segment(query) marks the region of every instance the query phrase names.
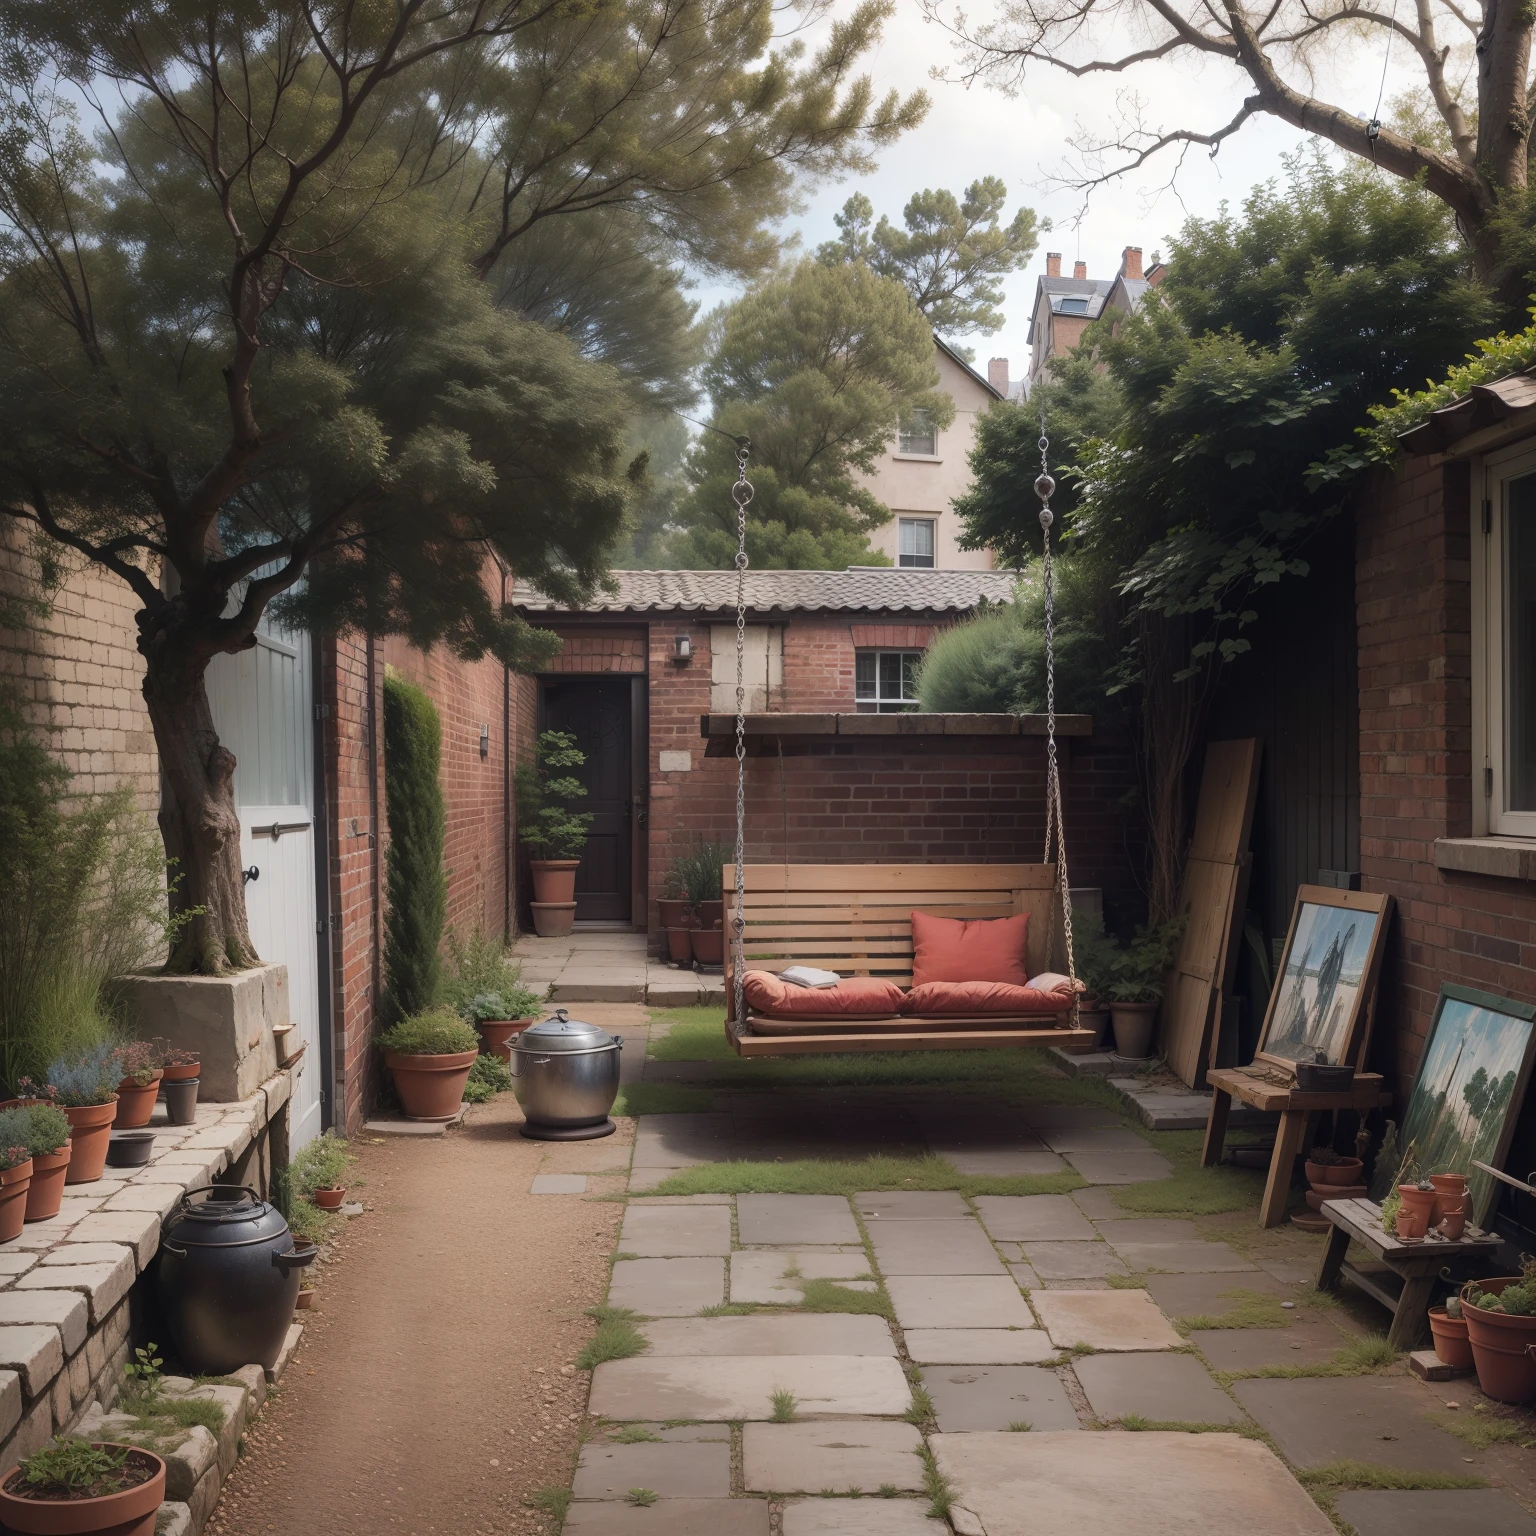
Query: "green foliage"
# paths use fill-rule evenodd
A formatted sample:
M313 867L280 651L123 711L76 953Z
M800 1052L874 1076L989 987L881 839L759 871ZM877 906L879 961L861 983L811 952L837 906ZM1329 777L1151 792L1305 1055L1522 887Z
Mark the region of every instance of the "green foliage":
M1149 928L1138 927L1131 942L1110 959L1107 966L1108 984L1101 995L1114 1002L1131 1003L1155 1002L1162 999L1165 979L1177 955L1179 942L1186 924L1186 916L1182 914L1176 918Z
M292 1235L296 1241L317 1244L326 1242L343 1219L335 1213L322 1210L308 1198L290 1197L286 1218Z
M122 1075L116 1049L104 1042L88 1046L72 1055L61 1056L50 1064L45 1071L46 1093L50 1100L65 1108L105 1105L115 1097ZM29 1079L21 1079L21 1087L31 1087Z
M489 1102L499 1093L510 1091L513 1085L510 1068L501 1056L482 1052L477 1057L471 1069L463 1094L465 1101L475 1104Z
M658 1496L654 1490L641 1487L631 1487L625 1495L626 1502L637 1507L649 1507L657 1502Z
M746 435L752 442L750 474L755 490L748 518L748 553L754 569L840 569L852 563L886 563L868 547L867 534L892 515L858 479L875 468L903 420L924 409L941 429L953 420L953 402L938 387L933 336L917 305L898 282L877 276L861 263L827 266L809 259L757 286L717 318L717 339L703 377L713 402L712 431L698 437L688 463L692 492L677 513L682 532L670 542L668 562L686 567L730 567L737 549L736 512L729 490L736 477L735 449L728 437Z
M588 1315L596 1319L598 1325L593 1335L578 1354L574 1362L577 1369L592 1370L605 1361L628 1358L643 1353L649 1346L645 1337L636 1326L633 1313L625 1309L601 1306L590 1309Z
M784 1388L774 1388L770 1394L772 1422L785 1423L793 1422L796 1416L797 1400L795 1395L791 1390Z
M695 907L707 901L719 901L723 899L722 867L732 859L732 850L724 843L707 841L701 838L696 840L691 848L674 859L669 876L686 900Z
M1146 1133L1149 1143L1172 1162L1174 1172L1168 1178L1115 1187L1114 1202L1127 1212L1140 1216L1179 1216L1212 1215L1257 1207L1266 1177L1261 1170L1225 1165L1207 1168L1200 1166L1202 1131Z
M101 1497L143 1480L127 1463L130 1452L124 1447L97 1448L83 1438L60 1434L47 1446L20 1462L20 1481L32 1498L59 1501Z
M58 1152L70 1138L70 1125L62 1111L50 1104L0 1110L0 1148L22 1150L26 1156L6 1163L7 1168L33 1156Z
M1002 179L989 175L970 184L961 200L946 190L925 190L912 196L903 210L904 229L899 229L884 215L872 228L873 204L861 193L849 199L834 220L841 236L819 247L816 259L827 265L861 261L879 275L902 283L934 330L947 336L976 332L990 333L1002 328L1003 277L1027 262L1036 247L1039 228L1033 209L1020 208L1007 226L1000 224L1007 193Z
M803 1283L802 1305L805 1311L820 1313L875 1315L894 1321L894 1308L883 1286L871 1291L855 1289L831 1279L817 1277Z
M289 1168L291 1188L301 1198L310 1198L317 1190L337 1188L347 1184L349 1173L357 1159L345 1141L332 1130L308 1142L292 1159Z
M936 1157L904 1157L880 1155L850 1161L802 1160L771 1162L731 1160L697 1165L671 1173L649 1193L660 1196L718 1193L795 1193L851 1195L872 1190L957 1190L965 1193L1023 1195L1068 1193L1087 1183L1073 1172L1030 1175L993 1176L961 1174L948 1160Z
M478 1049L477 1032L448 1008L437 1007L401 1020L378 1036L377 1043L383 1049L401 1054L444 1055Z
M217 1438L223 1428L227 1417L224 1407L214 1400L198 1397L171 1397L160 1394L150 1404L136 1412L133 1427L136 1434L147 1434L172 1445L184 1438L182 1431L201 1426Z
M501 939L477 927L465 938L452 928L446 933L442 968L434 1002L446 1005L467 1018L472 1017L474 1003L483 996L497 996L511 1012L487 1015L494 1018L516 1018L533 1014L541 999L532 990L521 985L521 967L508 959L505 945Z
M710 1091L682 1084L634 1082L622 1085L610 1113L616 1116L636 1117L644 1115L706 1112L713 1108L714 1096Z
M1454 1435L1476 1450L1484 1450L1499 1444L1513 1444L1529 1450L1536 1446L1531 1427L1517 1419L1507 1418L1488 1412L1485 1404L1474 1402L1470 1413L1428 1414L1432 1423Z
M1074 968L1077 976L1085 985L1087 997L1105 1000L1114 978L1113 966L1120 954L1120 947L1105 929L1102 915L1085 910L1074 914L1073 933Z
M516 780L517 812L520 838L536 857L547 859L577 859L586 843L593 813L574 811L574 802L586 796L587 790L571 771L583 767L587 759L570 733L545 730L538 738L534 763L518 765Z
M622 1444L647 1443L662 1443L662 1437L641 1425L629 1424L616 1431L611 1437L614 1442Z
M123 1394L134 1404L144 1404L158 1397L161 1390L163 1358L156 1354L157 1347L152 1341L143 1347L135 1347L132 1358L123 1367Z
M0 1170L9 1171L30 1161L31 1153L22 1139L25 1133L25 1125L18 1122L5 1122L0 1111Z
M388 908L384 957L388 1014L395 1020L420 1012L433 1002L440 984L439 948L443 932L447 887L443 858L446 814L439 776L441 725L436 709L423 689L390 672L384 681L385 789L390 840L387 857Z

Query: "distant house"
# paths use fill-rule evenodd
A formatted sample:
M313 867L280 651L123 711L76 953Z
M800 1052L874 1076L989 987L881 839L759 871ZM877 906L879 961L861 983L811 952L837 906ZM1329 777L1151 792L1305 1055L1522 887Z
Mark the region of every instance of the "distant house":
M1061 276L1061 253L1046 253L1046 273L1038 281L1028 336L1031 352L1028 380L1031 387L1054 357L1070 352L1078 345L1086 328L1108 311L1134 312L1147 292L1166 276L1167 266L1157 261L1144 274L1141 248L1129 246L1123 250L1121 266L1114 279L1089 279L1086 262L1076 261L1071 278Z
M936 334L934 340L941 389L953 399L955 410L953 424L939 431L927 411L918 411L901 428L873 475L863 477L863 484L893 511L892 520L870 534L870 543L898 566L917 569L991 570L995 564L990 550L965 550L960 547L961 526L951 504L970 487L971 475L968 459L979 418L998 399L1006 396Z

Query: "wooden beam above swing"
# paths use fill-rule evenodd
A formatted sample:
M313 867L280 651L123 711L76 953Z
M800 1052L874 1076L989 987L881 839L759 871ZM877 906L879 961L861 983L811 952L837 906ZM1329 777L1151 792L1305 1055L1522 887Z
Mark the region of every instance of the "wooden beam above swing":
M772 751L775 741L838 738L1046 737L1047 717L1043 714L973 713L913 713L748 714L745 718L746 749L749 757ZM702 714L701 735L706 741L706 757L734 755L735 714ZM1085 714L1057 714L1056 731L1059 737L1087 737L1093 735L1093 717Z

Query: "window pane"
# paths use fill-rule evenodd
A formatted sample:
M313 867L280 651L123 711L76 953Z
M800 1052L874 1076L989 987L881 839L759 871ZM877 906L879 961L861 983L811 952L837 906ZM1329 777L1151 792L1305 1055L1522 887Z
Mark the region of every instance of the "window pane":
M908 421L901 425L898 441L901 453L931 455L935 453L935 433L931 412L925 409L916 409Z
M1507 576L1506 599L1507 627L1505 670L1507 680L1506 735L1506 809L1513 811L1536 811L1536 474L1507 482Z
M917 700L916 678L921 652L904 652L901 657L901 690L900 697L905 700Z
M879 657L880 685L879 693L882 700L899 700L902 696L902 652L880 652Z
M876 671L877 653L872 651L858 651L856 655L856 699L872 699L876 697Z

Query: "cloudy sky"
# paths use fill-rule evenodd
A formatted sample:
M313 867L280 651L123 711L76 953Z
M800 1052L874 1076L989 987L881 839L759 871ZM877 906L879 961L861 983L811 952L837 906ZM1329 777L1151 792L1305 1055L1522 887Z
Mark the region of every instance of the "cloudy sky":
M1187 214L1213 215L1224 200L1238 205L1249 187L1281 173L1281 156L1302 144L1304 136L1272 119L1256 118L1225 143L1213 162L1204 148L1191 148L1170 190L1175 160L1165 153L1138 175L1098 189L1078 225L1082 194L1050 186L1081 126L1107 135L1116 119L1120 93L1134 91L1144 103L1143 119L1149 126L1214 128L1232 117L1244 94L1242 78L1220 60L1151 63L1127 75L1077 80L1056 71L1037 70L1012 98L981 84L969 87L931 78L930 71L955 59L948 33L924 19L915 0L897 0L898 10L868 68L879 90L927 90L933 103L925 123L883 153L878 171L858 184L881 212L897 220L908 196L925 187L943 187L959 193L976 176L996 173L1010 188L1009 214L1022 201L1054 224L1029 264L1008 281L1004 330L965 338L983 369L988 356L1007 356L1015 379L1026 371L1028 309L1046 250L1060 250L1068 273L1075 258L1085 260L1091 277L1113 276L1125 245L1141 246L1148 263ZM1319 65L1318 93L1362 117L1370 117L1382 81L1383 45L1378 34ZM808 250L836 233L832 218L854 188L833 183L810 190L803 213L790 222ZM1411 61L1400 42L1387 62L1386 98L1414 83ZM702 284L695 292L707 308L733 295L729 288ZM977 0L967 11L973 23L988 14L989 0Z

